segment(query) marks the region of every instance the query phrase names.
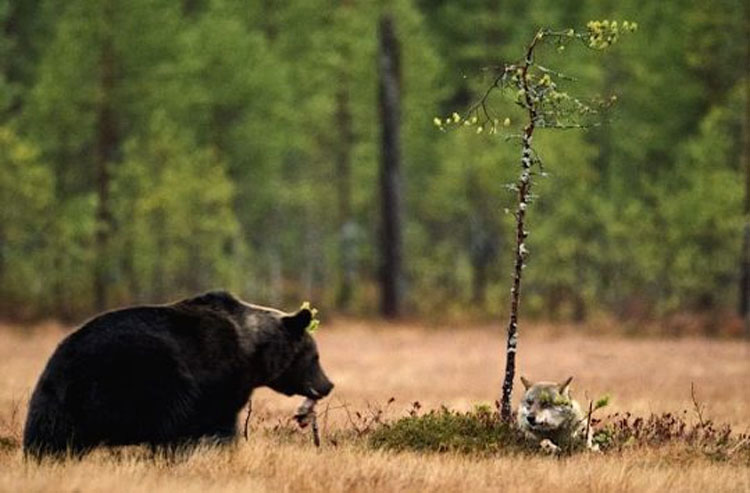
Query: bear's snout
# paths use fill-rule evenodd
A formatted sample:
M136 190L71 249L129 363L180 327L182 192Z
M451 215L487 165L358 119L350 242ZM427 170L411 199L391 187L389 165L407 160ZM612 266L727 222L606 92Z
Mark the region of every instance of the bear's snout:
M331 381L324 377L324 381L322 386L320 387L319 391L322 397L328 396L333 389L334 385Z
M311 383L307 390L307 396L317 400L328 396L334 387L334 385L321 370L318 373Z

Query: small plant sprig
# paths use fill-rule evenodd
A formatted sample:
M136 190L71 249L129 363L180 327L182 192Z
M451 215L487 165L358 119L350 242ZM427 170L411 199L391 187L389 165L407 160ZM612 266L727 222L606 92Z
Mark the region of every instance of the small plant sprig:
M586 446L588 450L599 450L598 444L594 444L594 436L592 424L593 417L593 413L598 410L608 406L611 399L609 395L605 395L594 401L590 401L587 414L585 418L586 422L585 433Z
M589 21L585 30L568 29L564 30L540 29L529 43L522 59L495 69L493 80L476 103L469 107L463 116L456 112L445 118L435 117L433 121L440 130L452 128L475 128L476 133L496 134L512 123L509 115L495 115L489 104L490 97L498 91L524 110L525 121L520 135L506 135L506 138L521 138L521 169L517 182L507 187L517 194L516 221L516 244L506 351L506 367L500 402L501 417L506 423L512 420L511 397L514 377L518 332L518 316L522 275L529 253L526 243L529 233L525 225L526 211L531 202L532 179L537 167L540 174L545 175L541 160L531 146L536 129L585 129L601 125L603 115L617 100L616 96L585 98L572 96L561 88L562 82L575 83L575 78L539 64L535 59L536 49L546 42L553 43L560 53L573 43L578 43L589 49L601 51L615 44L623 34L635 32L638 27L637 22Z
M635 32L638 28L637 22L589 21L586 31L540 29L527 48L527 56L521 61L503 65L481 98L462 115L456 112L444 118L436 117L432 120L436 127L443 131L455 128L472 127L477 134L485 133L496 134L511 126L511 116L495 115L489 104L490 96L498 89L506 94L508 90L513 101L522 108L535 111L535 128L548 128L565 129L588 128L601 125L600 116L617 102L617 95L587 99L572 96L561 88L562 82L577 82L576 78L538 64L533 59L535 49L542 43L549 40L557 46L558 51L564 51L571 43L578 42L593 50L604 50L616 43L622 35Z
M310 311L312 315L311 321L306 329L308 333L313 334L316 332L321 322L317 319L318 309L312 307L310 301L306 301L302 303L300 310L301 309L306 309Z

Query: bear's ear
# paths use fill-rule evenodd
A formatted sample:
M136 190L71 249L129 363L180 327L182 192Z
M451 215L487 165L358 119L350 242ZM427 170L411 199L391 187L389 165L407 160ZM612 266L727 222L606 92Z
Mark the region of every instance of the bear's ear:
M304 308L292 315L283 316L281 320L283 328L289 333L295 337L301 337L312 321L312 314L310 310L306 308Z

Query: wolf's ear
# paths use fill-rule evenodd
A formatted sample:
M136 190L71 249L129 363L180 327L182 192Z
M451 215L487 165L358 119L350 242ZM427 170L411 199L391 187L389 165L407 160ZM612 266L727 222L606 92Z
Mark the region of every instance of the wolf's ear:
M282 326L285 330L294 337L301 337L309 325L312 319L312 314L310 310L304 307L294 314L281 317Z
M573 377L571 375L569 378L565 380L562 384L559 385L559 390L560 394L567 396L569 396L570 385L572 381Z
M526 390L528 390L533 384L534 383L528 380L523 376L521 376L520 379Z

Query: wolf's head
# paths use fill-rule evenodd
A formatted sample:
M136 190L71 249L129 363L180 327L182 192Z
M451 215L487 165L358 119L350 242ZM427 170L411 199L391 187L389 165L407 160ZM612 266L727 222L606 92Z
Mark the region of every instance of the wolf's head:
M519 407L517 417L519 428L532 437L538 439L559 439L565 437L571 437L577 433L581 420L581 413L578 403L571 398L570 389L571 377L562 383L548 382L541 382L533 383L523 377L520 378L526 390Z

